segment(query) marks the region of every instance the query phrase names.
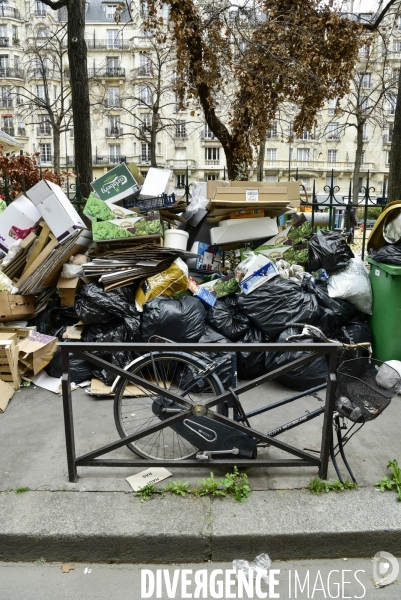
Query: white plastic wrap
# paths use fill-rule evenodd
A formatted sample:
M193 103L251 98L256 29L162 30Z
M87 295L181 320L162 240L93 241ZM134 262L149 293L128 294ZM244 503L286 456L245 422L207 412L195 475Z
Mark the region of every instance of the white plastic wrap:
M271 564L271 560L268 554L260 554L255 558L253 562L249 563L248 561L239 559L237 560L233 560L233 568L236 572L238 577L238 571L243 571L248 578L250 572L255 577L259 571L267 571L260 578L269 586L269 579L268 572L270 568Z
M366 314L372 314L372 290L368 272L362 260L355 258L351 258L346 268L340 270L332 273L329 278L327 287L329 296L332 298L344 299L354 305L357 309Z

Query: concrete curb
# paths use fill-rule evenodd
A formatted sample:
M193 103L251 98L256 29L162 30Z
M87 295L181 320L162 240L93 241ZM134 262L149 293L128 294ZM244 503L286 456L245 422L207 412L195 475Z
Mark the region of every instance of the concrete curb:
M142 503L130 493L112 492L57 492L39 491L20 494L0 493L0 561L34 561L43 556L47 561L76 561L136 563L199 563L207 560L230 561L237 557L251 559L260 552L268 552L273 560L372 556L382 549L397 555L401 555L401 506L393 493L382 494L373 488L336 494L332 493L317 497L304 490L286 491L253 492L247 504L240 504L230 499L211 501L207 498L200 499L167 497Z

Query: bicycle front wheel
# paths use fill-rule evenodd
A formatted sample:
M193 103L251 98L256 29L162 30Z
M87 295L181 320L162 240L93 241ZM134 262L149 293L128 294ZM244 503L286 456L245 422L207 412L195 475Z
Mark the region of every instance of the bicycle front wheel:
M133 385L126 379L120 380L115 393L114 406L114 416L117 429L121 437L128 436L155 425L165 418L185 409L177 403L172 403L163 396L163 389L167 389L173 393L195 403L203 403L224 392L223 386L215 373L202 375L207 364L187 354L176 352L156 352L143 357L130 367L127 371L160 387L160 394L147 389L146 384ZM140 457L161 460L180 460L187 459L195 455L200 450L171 428L167 427L127 444L128 448ZM223 405L218 405L217 412L224 412Z

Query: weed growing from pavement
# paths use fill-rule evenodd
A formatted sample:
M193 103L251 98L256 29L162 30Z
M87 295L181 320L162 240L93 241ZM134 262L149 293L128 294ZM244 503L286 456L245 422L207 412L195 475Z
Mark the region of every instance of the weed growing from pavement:
M47 561L46 560L44 557L41 557L35 561L34 564L38 565L42 565L46 564Z
M213 473L211 471L210 476L198 482L192 490L189 488L189 482L174 481L169 483L164 490L156 488L155 484L147 484L134 494L140 498L141 502L149 501L156 493L164 497L164 493L183 497L190 495L197 497L203 497L208 496L214 498L223 498L231 495L236 501L244 503L248 498L252 488L249 485L248 476L244 473L240 473L237 467L234 467L233 473L227 473L223 479L215 480Z
M15 491L16 494L20 494L30 491L30 488L28 487L20 487L22 488L17 488Z
M380 491L384 493L385 491L390 490L394 490L397 494L397 500L401 502L401 469L398 464L398 461L394 459L394 460L388 462L387 469L391 468L393 472L389 476L384 476L381 481L375 484L376 486L380 486Z
M334 481L327 481L316 477L311 480L306 488L313 494L318 495L332 491L339 492L347 490L353 490L358 489L358 484L348 481L342 483L338 480Z

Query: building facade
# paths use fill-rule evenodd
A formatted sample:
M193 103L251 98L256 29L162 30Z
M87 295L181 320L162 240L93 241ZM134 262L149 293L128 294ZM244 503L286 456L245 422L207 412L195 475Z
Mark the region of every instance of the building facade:
M118 3L106 0L86 0L86 34L92 113L93 177L98 177L123 159L137 163L144 175L149 168L151 151L150 126L155 92L161 105L157 134L153 142L157 165L173 170L172 183L178 190L184 186L187 169L190 181L223 178L225 174L225 158L221 145L199 115L191 109L181 110L174 95L174 59L171 48L159 49L157 55L153 40L143 28L143 15L139 6L136 13L119 12ZM52 10L40 1L9 0L0 3L0 122L2 130L16 139L28 153L38 152L40 165L54 167L55 153L53 129L45 104L50 102L55 116L60 114L60 103L64 102L59 139L60 168L74 170L74 136L69 104L69 72L65 41L65 12ZM261 178L273 182L298 176L309 191L316 180L316 191L321 193L332 178L340 193L347 194L354 169L356 142L355 116L344 99L329 102L319 115L313 132L306 131L300 136L294 136L291 130L291 115L283 118L279 114L267 134L263 165L260 169L255 162L249 173L251 179ZM375 188L375 195L381 195L387 181L396 89L395 85L379 101L364 125L362 162L360 172L360 186L365 185L369 171L369 184ZM356 86L360 95L358 108L372 105L377 81L376 74L384 72L382 62L386 61L386 77L393 73L393 83L397 81L401 55L401 23L396 22L384 49L379 43L362 47L360 54L359 78ZM38 48L45 49L57 34L60 38L60 53L51 57L35 56Z

